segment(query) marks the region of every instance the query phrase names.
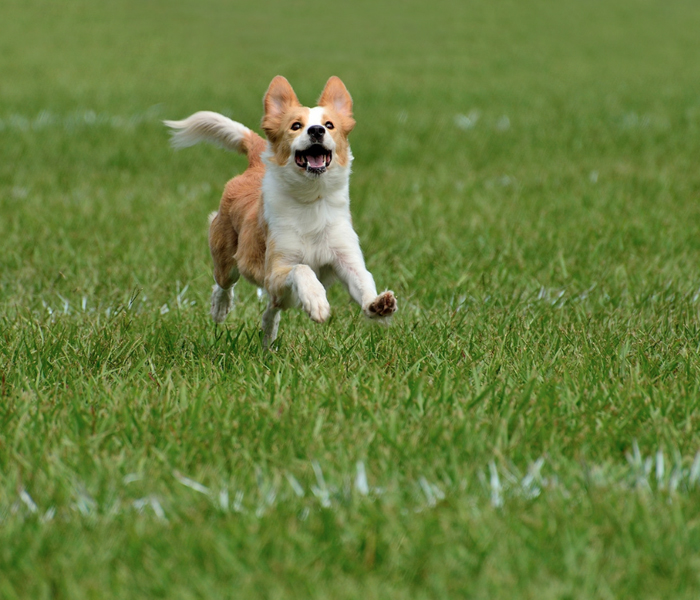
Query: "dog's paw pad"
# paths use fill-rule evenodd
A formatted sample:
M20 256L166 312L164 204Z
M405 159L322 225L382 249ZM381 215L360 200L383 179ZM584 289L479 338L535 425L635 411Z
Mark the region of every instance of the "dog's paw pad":
M397 309L397 301L392 291L386 291L379 295L369 306L367 310L371 318L385 318L391 316Z

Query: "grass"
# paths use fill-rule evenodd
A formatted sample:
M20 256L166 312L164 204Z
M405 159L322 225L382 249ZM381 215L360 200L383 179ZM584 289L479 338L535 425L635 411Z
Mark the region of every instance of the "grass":
M700 178L699 11L694 2L462 2L313 5L306 2L237 6L216 0L103 3L8 1L0 14L0 598L696 598L700 592ZM369 327L339 289L331 291L332 319L319 327L295 310L284 314L276 352L262 352L258 328L262 307L252 286L239 285L238 304L224 327L215 328L207 314L212 272L206 244L206 214L216 208L224 182L244 167L244 159L204 146L173 153L160 120L210 108L256 127L266 84L278 73L288 77L304 103L313 103L329 74L341 75L355 99L353 214L371 272L399 295L400 310L391 329Z

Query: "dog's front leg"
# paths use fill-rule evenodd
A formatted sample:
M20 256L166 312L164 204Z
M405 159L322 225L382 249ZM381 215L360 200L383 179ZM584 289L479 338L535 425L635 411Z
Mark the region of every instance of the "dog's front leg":
M283 306L289 303L289 296L293 298L293 303L298 302L313 321L322 323L330 317L330 306L326 297L325 288L318 279L315 273L308 265L298 264L290 266L273 265L266 278L265 286L275 306Z
M339 279L343 282L351 296L361 307L367 318L384 320L392 315L397 309L397 302L393 292L388 290L378 295L372 274L366 268L361 251L358 246L352 253L336 253L335 271Z

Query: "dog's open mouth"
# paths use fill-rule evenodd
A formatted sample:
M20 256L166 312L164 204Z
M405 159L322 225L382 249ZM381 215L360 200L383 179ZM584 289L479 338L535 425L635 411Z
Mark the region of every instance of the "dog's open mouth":
M313 174L321 174L327 169L331 162L332 158L332 151L327 149L319 144L314 144L308 148L295 153L295 161L298 166Z

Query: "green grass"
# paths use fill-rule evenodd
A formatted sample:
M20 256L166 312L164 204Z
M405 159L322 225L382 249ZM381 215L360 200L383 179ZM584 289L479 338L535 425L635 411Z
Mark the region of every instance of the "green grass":
M697 598L700 594L700 240L700 8L692 0L652 1L361 2L323 5L306 2L120 2L5 0L0 15L0 598L557 598ZM339 289L331 290L332 319L320 327L296 310L284 313L276 352L263 353L258 329L262 308L252 287L241 283L235 310L218 330L207 316L212 272L206 242L206 216L216 208L225 181L244 168L245 159L204 146L174 153L160 121L208 108L257 127L263 91L276 73L288 76L303 103L314 102L329 74L341 75L356 100L352 216L378 286L395 289L401 306L391 328L371 328Z

